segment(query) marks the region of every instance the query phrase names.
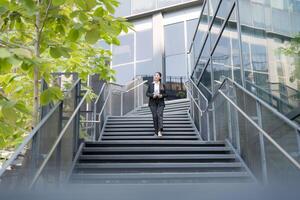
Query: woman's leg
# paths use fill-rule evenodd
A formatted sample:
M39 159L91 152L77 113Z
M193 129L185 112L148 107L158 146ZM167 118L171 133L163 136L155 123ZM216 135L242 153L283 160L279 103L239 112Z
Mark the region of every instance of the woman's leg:
M158 121L157 110L157 106L155 105L151 105L150 107L151 113L152 111L153 122L155 133L156 135L158 131Z
M158 122L158 131L162 131L163 129L163 114L164 106L158 106L157 110Z

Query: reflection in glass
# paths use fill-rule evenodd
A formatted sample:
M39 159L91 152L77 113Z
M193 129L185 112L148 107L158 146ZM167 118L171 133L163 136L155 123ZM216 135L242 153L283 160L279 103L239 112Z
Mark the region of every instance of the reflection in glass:
M181 0L157 0L158 2L158 6L159 8L162 7L168 6L176 4L181 3Z
M157 71L153 66L152 60L149 61L141 62L136 63L136 73L137 77L138 75L142 75L151 76Z
M166 57L166 75L169 76L186 76L187 73L186 58L185 54L182 54L178 55L170 56Z
M147 11L155 9L156 0L131 0L132 2L132 13L134 14Z
M112 52L113 54L112 65L116 65L124 63L132 62L133 61L134 49L134 38L133 34L128 34L119 37L120 43L121 43L120 46L113 46Z
M178 23L165 26L164 30L165 34L165 52L166 56L171 55L184 53L185 51L184 31L184 23L182 22Z
M214 90L216 90L226 77L227 77L241 84L241 64L239 50L239 46L237 30L237 24L235 23L236 19L235 14L235 8L231 14L230 19L226 24L221 36L213 53L212 58L213 78ZM218 35L214 34L211 38L216 42Z
M147 29L149 30L145 30L136 32L136 60L152 59L153 51L153 44L152 29Z
M116 72L116 73L115 77L119 85L120 84L125 84L131 80L133 79L134 75L134 69L133 64L127 64L129 65L125 65L112 67Z

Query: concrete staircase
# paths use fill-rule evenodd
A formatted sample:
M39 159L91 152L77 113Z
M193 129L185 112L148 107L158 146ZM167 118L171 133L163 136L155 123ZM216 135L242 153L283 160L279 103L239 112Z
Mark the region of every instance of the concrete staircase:
M167 102L164 115L164 128L163 137L158 137L154 135L152 119L150 111L147 106L142 107L122 117L111 116L107 120L99 141L95 142L87 142L83 145L69 180L72 183L86 184L117 183L208 183L229 183L252 182L253 180L251 175L239 157L233 150L230 145L224 141L217 141L211 142L205 141L201 141L198 132L188 114L188 100L177 100L175 101Z

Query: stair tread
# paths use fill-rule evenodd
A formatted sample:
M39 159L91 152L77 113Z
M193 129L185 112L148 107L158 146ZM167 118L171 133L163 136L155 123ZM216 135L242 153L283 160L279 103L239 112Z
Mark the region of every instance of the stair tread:
M161 162L157 163L77 163L76 166L78 168L111 168L122 169L127 167L128 168L179 168L177 167L186 168L202 168L206 167L221 168L223 167L228 168L238 168L243 167L242 163L238 162L231 162L233 163L227 162L222 162L216 163L218 162L212 163L166 163Z
M103 135L101 139L102 140L107 139L105 140L111 139L116 140L127 139L129 140L134 139L138 140L149 139L161 140L172 139L199 139L199 137L197 136L167 136L163 135L162 137L154 136L155 135L149 136L113 136Z
M146 178L151 178L149 179L157 178L161 179L162 178L179 178L183 177L187 178L208 177L247 177L251 178L247 172L178 172L174 173L170 172L161 172L157 173L153 172L145 173L136 173L132 172L130 173L126 172L128 173L106 173L102 174L96 173L87 173L89 174L83 173L75 173L71 176L76 177L83 177L92 179L103 178L116 179L127 178L131 178L136 179L141 177Z
M119 155L80 155L79 159L81 160L100 159L106 159L110 160L117 159L121 160L132 159L136 160L153 159L236 159L236 156L233 154L184 154L135 154L121 154Z
M84 153L86 151L94 151L113 152L124 151L124 152L128 151L132 152L135 151L139 152L148 151L156 151L160 152L165 151L178 151L182 152L187 151L231 151L231 148L227 147L84 147L83 149Z

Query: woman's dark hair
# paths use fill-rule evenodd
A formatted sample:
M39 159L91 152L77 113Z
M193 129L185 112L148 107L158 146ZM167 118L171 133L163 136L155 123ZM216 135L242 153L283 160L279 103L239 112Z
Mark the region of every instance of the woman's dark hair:
M162 76L161 72L155 72L156 75L156 73L159 74L160 77L159 82L161 83L161 76ZM161 84L160 85L160 89L164 89L164 88L163 84Z
M159 74L160 78L159 80L161 83L161 76L162 76L161 72L155 72L156 75L156 73Z

